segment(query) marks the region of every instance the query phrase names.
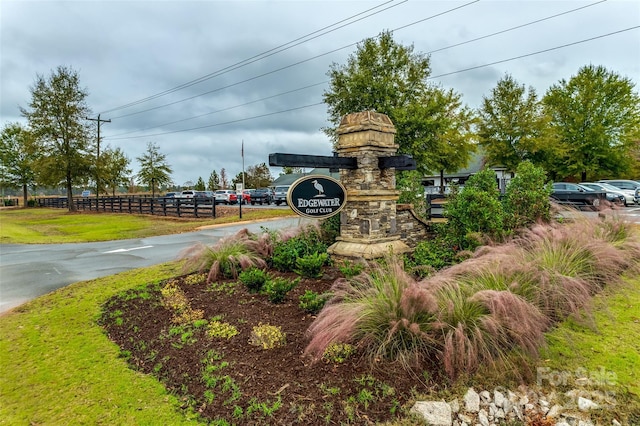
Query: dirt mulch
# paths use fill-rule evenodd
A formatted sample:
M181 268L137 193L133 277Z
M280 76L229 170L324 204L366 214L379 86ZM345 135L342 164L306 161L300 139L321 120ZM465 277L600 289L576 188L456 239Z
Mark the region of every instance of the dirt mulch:
M229 339L208 337L205 327L177 327L172 321L172 311L162 306L160 290L164 283L130 291L112 299L105 306L101 322L109 337L120 346L122 354L134 369L155 376L164 383L169 392L181 398L183 408L195 411L206 421L225 420L231 424L302 424L306 425L371 424L396 418L411 401L413 392L427 392L435 384L426 382L422 374L407 372L398 365L382 363L376 368L359 355L350 357L344 363L314 362L303 354L308 338L305 334L314 317L299 307L299 297L308 289L319 294L329 290L334 281L342 275L330 267L321 279L303 279L281 304L272 304L265 295L249 293L243 285L230 280L207 286L204 282L190 284L187 276L174 279L187 296L193 310L202 309L206 320L221 316L221 321L234 325L240 333ZM279 326L286 335L285 347L264 350L248 343L252 328L260 324ZM270 273L293 280L296 274Z

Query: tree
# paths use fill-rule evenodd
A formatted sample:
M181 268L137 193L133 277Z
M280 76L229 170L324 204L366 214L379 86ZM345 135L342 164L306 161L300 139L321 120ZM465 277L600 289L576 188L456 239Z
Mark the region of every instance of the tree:
M222 168L220 172L220 181L221 189L227 189L229 185L229 183L227 175L225 168Z
M482 106L479 110L479 116L478 133L479 141L486 154L487 164L491 166L503 165L513 172L520 162L527 160L537 163L541 163L542 159L539 155L541 140L545 122L541 104L533 87L527 89L509 75L505 75L492 90L490 97L483 97Z
M629 174L634 166L634 152L637 142L640 138L640 98L634 90L634 85L630 79L609 71L605 67L590 65L579 69L578 73L568 81L563 79L548 90L543 99L545 110L549 117L551 127L562 147L562 156L553 166L565 177L579 178L584 182L589 177L620 176Z
M27 206L28 192L28 187L36 184L36 175L34 169L38 156L34 134L18 123L10 123L5 126L0 134L0 167L2 168L1 185L5 186L22 188L23 196L23 205Z
M136 176L138 183L151 187L153 193L155 193L155 188L171 184L171 177L172 169L166 160L166 155L159 152L159 147L155 144L148 141L147 150L142 156L136 158L140 164L140 170Z
M433 87L428 89L426 93L419 101L398 112L404 131L408 136L406 151L411 153L417 163L419 172L424 175L431 171L439 171L441 176L441 192L444 192L444 172L454 172L467 165L470 155L477 148L473 142L474 134L472 128L476 119L471 109L462 104L461 96L452 90L447 91L439 87Z
M282 171L280 174L280 176L290 174L296 174L303 173L303 168L299 167L287 166L283 166Z
M336 142L336 128L345 114L367 110L373 110L388 115L397 129L395 140L399 145L399 152L412 155L416 161L419 172L424 174L432 171L455 169L467 163L472 148L469 131L472 124L472 115L466 107L462 107L460 95L426 83L430 73L429 57L413 52L413 46L405 46L395 43L390 32L383 32L376 38L367 39L358 45L356 53L348 58L346 65L332 64L329 72L330 82L329 88L323 95L324 102L328 105L329 120L334 126L323 130ZM459 153L461 158L452 158L451 152ZM452 144L457 144L455 149L451 149ZM434 161L436 154L440 160Z
M200 191L204 191L205 189L205 183L202 177L199 177L194 187L194 189Z
M63 182L66 188L69 210L74 212L75 208L72 198L73 185L85 183L90 176L93 159L89 125L86 118L91 112L86 103L87 91L79 87L79 74L71 69L60 66L46 80L42 75L37 76L35 84L30 89L32 98L28 109L20 108L22 115L26 117L43 154L37 164L38 180L45 185L57 186Z
M129 168L130 160L120 148L112 149L111 147L107 147L100 157L100 174L102 182L105 184L105 189L111 189L112 195L114 195L118 187L123 186L127 186L132 170Z
M244 175L244 183L246 188L261 188L268 187L272 183L273 179L271 175L270 170L266 164L266 162L258 165L249 166ZM240 171L232 181L233 184L239 183L243 183L243 175Z
M209 178L207 185L207 189L213 191L217 191L220 187L220 179L217 172L213 170Z

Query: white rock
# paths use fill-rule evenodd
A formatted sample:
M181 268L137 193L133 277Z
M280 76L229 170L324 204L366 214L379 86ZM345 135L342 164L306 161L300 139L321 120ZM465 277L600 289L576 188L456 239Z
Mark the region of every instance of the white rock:
M512 412L513 406L514 406L513 402L508 399L505 399L503 402L502 406L505 412L505 413L509 414L508 413Z
M452 417L451 408L449 404L445 402L425 401L417 401L410 411L417 414L421 415L427 423L427 424L435 426L452 426Z
M530 403L526 403L524 407L525 407L525 411L534 411L535 407L535 405Z
M465 406L465 410L468 412L477 413L480 408L480 397L473 388L469 388L466 393L464 397Z
M612 426L622 426L620 422L615 419L613 419L612 422Z
M523 413L521 407L518 405L514 405L513 410L513 412L518 419L522 421L524 420Z
M491 402L488 407L488 412L490 420L491 420L494 418L497 411L497 409L496 405L492 402Z
M471 424L473 421L473 419L469 416L462 414L458 414L458 419L463 423L467 424Z
M578 425L579 426L594 426L594 425L591 421L585 420L579 420Z
M581 397L578 397L578 408L582 411L587 411L591 409L596 409L598 408L598 404L589 399Z
M564 421L557 422L555 426L570 426L569 423L568 423Z
M504 408L503 406L505 399L505 397L503 393L497 390L495 390L494 393L494 402L497 407L501 407Z
M487 391L481 391L479 395L483 404L486 405L491 401L491 396L489 392Z
M503 419L506 417L504 409L500 408L496 411L495 418L498 419Z
M449 402L449 404L451 408L452 413L458 413L460 410L460 404L457 398Z
M489 422L487 414L485 410L484 409L480 409L478 415L478 419L481 425L484 426L489 426L490 422Z
M563 407L561 405L555 404L556 405L552 406L546 414L546 417L551 418L556 418L559 416L562 411Z

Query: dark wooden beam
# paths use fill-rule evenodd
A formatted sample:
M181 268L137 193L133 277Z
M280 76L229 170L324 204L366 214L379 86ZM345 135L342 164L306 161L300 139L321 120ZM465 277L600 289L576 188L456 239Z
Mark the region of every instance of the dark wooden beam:
M357 169L357 158L349 157L320 156L312 155L286 154L282 153L273 153L269 155L269 166L276 166L301 167L309 167L338 169Z
M415 170L417 166L415 160L411 156L407 155L400 155L398 156L379 157L378 166L381 169L394 168L397 170Z

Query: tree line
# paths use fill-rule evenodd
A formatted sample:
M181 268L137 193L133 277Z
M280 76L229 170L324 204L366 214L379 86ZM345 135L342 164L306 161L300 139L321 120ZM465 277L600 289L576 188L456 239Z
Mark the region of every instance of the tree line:
M413 46L396 43L389 31L360 43L344 64L332 64L328 72L329 84L323 95L331 125L323 130L333 142L337 142L336 132L343 115L370 109L388 115L396 127L396 139L400 153L412 155L418 166L416 172L398 172L398 184L408 194L419 194L422 175L453 172L466 166L474 151L482 150L487 166L502 165L513 171L524 160L543 168L551 180L583 180L605 177L638 177L640 173L640 98L631 79L597 65L582 66L569 80L563 79L554 84L540 98L532 87L527 87L506 73L475 110L464 104L460 93L429 81L431 74L431 58L414 50ZM59 67L47 78L37 75L28 107L19 109L28 122L26 127L16 123L6 124L0 135L0 181L4 186L21 187L26 202L28 186L65 187L70 201L73 187L93 182L97 190L129 185L134 179L154 190L171 186L172 169L156 144L149 141L146 152L137 157L141 169L132 179L129 158L118 148L105 147L100 153L98 139L93 137L95 121L87 120L91 112L86 103L87 90L80 88L78 72L66 67ZM273 180L266 163L252 166L230 179L225 170L213 171L206 182L200 176L192 187L199 190L226 188L242 182L247 189L268 186Z

